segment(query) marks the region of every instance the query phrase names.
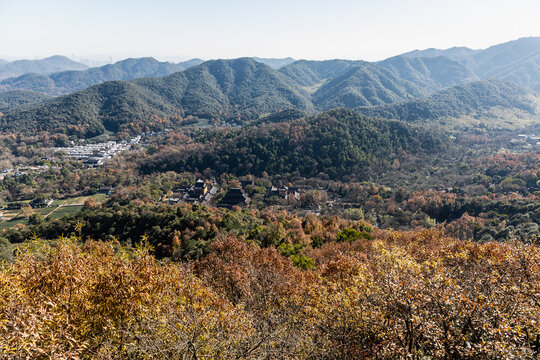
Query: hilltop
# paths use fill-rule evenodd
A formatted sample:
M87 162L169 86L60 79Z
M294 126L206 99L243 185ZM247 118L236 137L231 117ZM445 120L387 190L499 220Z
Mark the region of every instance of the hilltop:
M3 79L19 76L27 73L48 74L62 71L73 70L83 70L88 69L88 66L78 62L76 62L66 57L57 55L39 60L19 60L2 64L0 64L0 80Z
M467 85L488 78L495 78L535 89L540 78L540 68L537 63L540 44L537 38L525 38L478 51L464 48L419 50L374 63L340 59L321 61L301 60L276 68L293 60L288 58L278 59L244 58L227 60L212 60L194 66L200 59L181 64L161 63L151 58L131 59L98 68L75 72L62 72L50 75L28 74L0 82L0 89L23 89L57 95L67 93L96 84L78 92L22 109L8 110L0 120L0 130L29 132L56 131L84 137L100 134L105 131L134 133L183 124L185 119L191 122L224 121L245 124L276 112L293 108L310 113L339 107L358 108L365 114L412 121L452 117L492 115L493 111L518 110L532 115L535 111L533 94L526 95L512 85L494 81L481 84Z
M293 114L287 123L263 123L228 132L215 131L197 138L190 143L166 146L151 157L142 161L141 168L145 173L171 171L201 172L208 169L218 174L229 173L238 176L253 174L259 176L264 173L272 175L297 173L301 176L312 177L324 173L331 178L354 174L362 178L365 170L382 159L389 158L399 151L416 154L441 151L445 146L446 137L433 133L423 128L397 121L381 120L365 117L349 109L335 109L315 116L299 118Z
M114 80L129 80L137 78L166 76L174 73L202 63L202 60L195 59L176 64L165 62L161 62L149 57L147 58L132 58L95 68L88 69L83 71L64 71L48 75L32 73L26 74L19 77L6 79L0 82L0 91L19 90L28 90L46 93L53 95L59 95L66 94L82 90L96 84Z
M477 75L479 79L487 79L494 78L502 80L511 81L535 90L540 90L540 37L528 37L492 46L483 50L474 50L466 48L453 48L445 50L436 49L418 50L403 54L403 56L410 57L423 57L446 56L459 62L470 69Z
M366 115L392 119L397 119L410 122L414 122L447 118L454 118L466 115L491 117L494 110L501 109L522 111L531 115L536 114L536 105L529 90L515 84L498 80L487 80L458 85L442 90L423 99L418 99L399 104L386 105L374 107L361 107L356 110Z
M51 101L33 108L9 113L0 119L1 130L36 131L55 131L66 132L70 131L79 135L90 136L102 133L105 129L115 131L130 123L143 125L149 121L151 117L170 118L193 115L204 118L220 117L241 120L257 118L261 115L293 107L313 111L313 106L305 93L287 78L268 66L248 58L209 61L202 64L162 78L147 78L128 81L107 82Z

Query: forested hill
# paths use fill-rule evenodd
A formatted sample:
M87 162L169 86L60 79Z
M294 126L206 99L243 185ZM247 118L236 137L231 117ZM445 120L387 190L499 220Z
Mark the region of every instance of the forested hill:
M483 50L474 50L466 48L453 48L445 50L434 49L416 50L402 55L406 57L421 57L446 56L459 62L471 70L481 79L487 79L494 78L502 80L511 81L535 90L540 90L540 37L528 37L496 45Z
M93 85L114 80L129 80L137 78L166 76L174 73L202 63L202 60L196 59L177 64L166 62L160 62L152 58L131 58L111 64L82 71L66 71L48 75L32 73L26 74L19 77L6 79L0 82L0 91L13 90L27 90L41 92L53 95L57 95L66 94L85 89Z
M300 60L276 70L251 58L208 61L164 77L147 77L125 81L105 82L75 93L34 106L8 111L0 119L0 131L20 131L25 132L56 131L83 136L94 136L105 131L138 133L145 130L173 126L189 116L194 116L200 119L217 119L245 124L278 111L294 108L311 113L339 107L353 108L376 106L372 109L361 109L362 113L411 121L422 119L481 114L492 107L507 107L530 111L530 103L515 86L498 82L451 87L477 80L476 75L459 62L440 56L421 58L398 56L376 63L344 60L312 61ZM64 72L47 76L31 74L3 81L0 87L20 87L47 92L66 92L111 78L129 78L135 76L157 75L177 70L183 65L162 63L150 58L140 59L129 59L119 63L81 72ZM447 91L431 96L435 92L450 86ZM455 54L469 52L460 49ZM265 59L279 61L289 59Z
M368 62L362 61L344 60L336 59L334 60L315 61L311 60L300 60L295 62L280 69L279 71L300 85L306 87L310 87L318 85L327 80L333 78L342 74L354 66L365 64Z
M292 58L291 57L283 58L268 58L252 57L255 61L263 63L275 69L278 69L288 65L296 61Z
M342 106L350 108L361 106L368 106L392 103L417 98L428 94L428 91L423 89L408 81L395 76L391 71L369 64L356 66L347 71L343 74L329 81L320 87L313 95L313 100L317 107L323 109L329 109Z
M386 105L374 107L359 107L358 111L366 115L392 119L397 119L412 122L426 120L434 120L443 118L458 117L466 115L489 115L495 108L515 109L534 114L536 110L536 105L530 96L530 92L522 87L513 83L496 80L488 80L459 85L445 89L425 98L414 100L400 104Z
M70 70L84 70L88 68L88 66L74 61L66 57L58 55L39 60L19 60L2 64L0 64L0 80L3 79L19 76L27 73L50 74L52 73Z
M377 63L379 66L389 70L396 76L402 79L409 81L425 90L431 92L439 90L446 87L473 81L478 80L477 76L463 65L456 61L444 56L420 58L413 58L402 56L396 56Z
M446 143L445 136L402 122L367 118L351 110L345 109L336 109L311 117L303 118L283 123L263 123L256 126L247 126L239 130L213 131L174 146L164 146L154 151L152 155L141 160L141 169L148 174L157 171L186 171L201 172L208 169L218 174L231 173L239 176L249 174L260 176L264 173L272 175L283 175L295 173L305 177L320 176L321 172L332 178L339 178L346 175L352 175L361 178L367 169L374 164L381 168L392 163L398 153L404 151L409 154L432 153L442 150Z
M218 117L240 121L257 118L261 115L289 108L296 108L312 111L313 107L307 95L292 81L268 66L248 58L209 61L202 64L162 78L147 78L128 81L107 82L51 101L22 111L11 112L0 118L0 130L27 132L32 131L53 131L68 132L83 136L91 136L102 133L106 129L116 132L127 126L135 127L153 122L183 115L194 115L205 118Z
M44 94L28 91L11 91L9 92L0 93L0 113L4 113L4 112L25 106L38 103L50 99L50 96Z

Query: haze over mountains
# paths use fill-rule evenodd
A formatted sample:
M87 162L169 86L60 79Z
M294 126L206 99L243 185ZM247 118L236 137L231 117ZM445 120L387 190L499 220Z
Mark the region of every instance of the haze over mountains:
M493 109L509 109L520 110L532 115L536 110L536 104L531 98L531 93L524 88L513 83L497 80L487 80L458 85L444 89L427 97L398 104L389 104L372 107L361 107L356 110L366 115L377 117L397 119L409 122L414 122L464 116L464 115L475 116L490 116Z
M48 75L33 73L28 73L19 77L7 79L0 82L0 91L21 90L27 90L41 92L53 95L57 95L66 94L84 89L90 86L107 81L116 80L128 80L137 78L166 76L167 75L184 70L192 66L197 65L204 61L196 59L176 64L167 62L160 62L152 58L137 58L135 59L128 59L111 64L82 71L67 71L59 72Z
M409 57L422 57L445 56L459 62L470 69L481 79L497 78L503 80L511 81L535 90L540 90L540 37L528 37L496 45L483 50L474 50L466 48L453 48L445 50L434 49L416 50L402 55Z
M88 66L78 62L76 62L66 57L57 55L39 60L19 60L11 62L0 63L0 79L4 79L19 76L27 73L48 74L62 71L73 70L83 70L88 69Z
M65 94L97 84L84 90L30 107L19 108L32 101L13 101L18 108L9 110L0 120L0 128L4 130L17 129L28 131L71 131L80 136L93 136L107 130L115 132L131 124L156 123L151 117L158 117L168 124L188 115L204 119L220 119L246 123L277 111L293 108L313 113L339 107L357 108L365 114L412 121L462 115L471 113L482 114L496 107L513 109L535 113L531 90L537 90L540 83L540 38L525 38L481 50L463 48L418 50L378 62L343 60L312 61L308 60L278 59L243 58L228 60L213 60L198 64L199 60L179 64L163 63L151 58L129 59L113 64L81 71L69 71L46 75L28 74L0 82L0 89L12 91L18 89L38 91L50 94ZM491 78L513 82L491 81L477 82ZM11 98L18 99L22 93L14 93ZM44 100L34 95L31 99L37 101Z

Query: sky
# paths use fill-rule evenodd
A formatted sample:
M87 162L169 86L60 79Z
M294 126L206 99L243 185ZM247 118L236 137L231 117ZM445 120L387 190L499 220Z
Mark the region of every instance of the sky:
M489 1L485 0L325 0L233 0L178 0L0 0L0 58L8 60L23 58L39 58L59 54L78 59L86 58L119 60L128 57L152 56L162 60L233 58L247 56L305 59L329 59L336 58L378 60L416 49L462 46L478 49L526 36L540 36L540 0Z

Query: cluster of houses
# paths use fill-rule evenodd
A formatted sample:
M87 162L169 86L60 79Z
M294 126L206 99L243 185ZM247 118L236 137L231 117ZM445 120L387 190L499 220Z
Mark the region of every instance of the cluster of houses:
M46 165L41 165L37 166L21 166L16 168L12 168L2 169L0 172L0 180L2 180L7 177L16 177L31 173L38 173L46 171L50 169L50 166Z
M540 148L540 136L535 135L531 134L519 134L517 139L514 139L510 142L516 145L525 145L529 147L533 147Z
M192 186L174 189L172 193L163 196L162 201L172 204L184 203L188 203L206 205L211 201L218 192L220 188L214 181L205 181L199 178ZM217 201L217 206L231 209L236 206L241 207L246 207L250 204L251 200L245 190L247 185L254 185L253 181L240 181L240 187L233 187L229 188L221 200ZM296 201L300 200L301 193L299 189L285 186L273 186L268 188L264 198L267 200L276 199L281 200Z
M217 192L219 188L215 183L211 182L206 182L200 179L198 179L192 187L178 188L174 189L172 193L164 196L163 201L167 202L171 204L175 204L183 202L187 202L195 204L208 204L209 202Z
M129 141L122 140L121 142L111 141L101 143L80 145L69 147L54 148L55 153L63 152L68 157L80 160L87 166L92 167L99 166L119 153L126 150L130 149L133 145L137 144L142 140L140 135L133 138Z

